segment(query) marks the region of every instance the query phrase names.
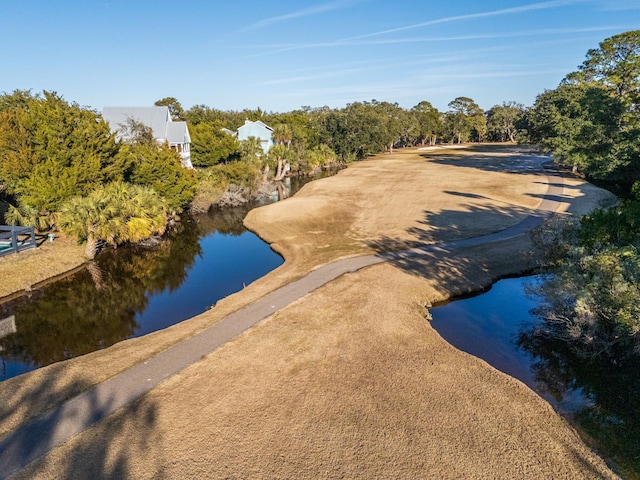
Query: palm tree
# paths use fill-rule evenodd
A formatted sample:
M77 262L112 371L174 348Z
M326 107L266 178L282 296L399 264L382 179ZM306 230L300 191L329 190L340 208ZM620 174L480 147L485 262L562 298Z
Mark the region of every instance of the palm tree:
M275 160L276 173L275 174L274 181L278 182L282 180L286 174L290 169L290 163L291 151L282 144L274 145L269 151L268 156L269 159Z
M87 197L73 197L63 204L59 213L58 225L65 232L76 237L80 241L86 241L85 254L88 258L94 258L99 250L105 228L109 220L109 215L105 208L104 196L100 195L103 191L96 190Z
M272 135L274 140L276 144L281 145L286 145L287 148L289 148L293 139L293 133L291 128L289 125L280 123L274 126Z
M156 234L163 234L167 221L167 208L164 201L151 189L122 182L115 182L98 188L85 197L73 197L62 206L58 218L58 224L61 229L82 241L86 241L85 254L88 258L94 258L103 244L116 245L128 242L137 242Z
M50 229L54 220L50 214L43 214L36 208L28 205L19 203L18 207L10 205L5 214L5 219L8 224L13 225L33 226L37 231L42 232Z

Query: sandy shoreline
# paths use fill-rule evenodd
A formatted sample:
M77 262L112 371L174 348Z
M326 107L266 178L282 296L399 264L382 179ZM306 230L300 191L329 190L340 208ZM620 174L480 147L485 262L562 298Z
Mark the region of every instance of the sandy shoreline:
M527 240L470 248L452 255L431 254L420 261L378 265L344 276L307 295L168 380L137 402L58 448L23 472L23 478L122 474L138 478L168 477L251 478L509 477L602 478L612 474L553 410L528 388L476 359L449 347L426 322L424 304L485 286L499 277L529 268ZM417 244L474 236L512 225L537 206L546 187L538 172L502 172L503 163L518 160L519 151L419 154L414 149L360 163L337 176L308 185L291 200L252 211L245 222L286 257L285 265L225 300L209 312L166 330L2 383L0 390L7 401L0 413L0 434L8 433L32 413L40 411L210 325L229 312L319 266L339 258ZM564 199L570 211L582 214L607 194L577 180L569 180Z

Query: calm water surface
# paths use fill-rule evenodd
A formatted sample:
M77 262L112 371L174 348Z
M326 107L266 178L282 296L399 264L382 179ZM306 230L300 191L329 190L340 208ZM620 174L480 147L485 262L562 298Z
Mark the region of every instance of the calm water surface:
M626 478L640 478L640 368L632 361L625 364L589 362L577 357L564 343L551 341L535 333L544 323L532 313L541 299L527 292L544 278L540 276L501 280L485 293L462 299L431 309L432 325L442 337L457 348L480 358L496 368L520 380L548 401L576 427Z
M431 310L433 318L432 325L442 337L457 348L484 360L495 368L520 380L546 399L557 409L570 412L589 401L580 389L567 386L561 390L550 390L548 385L541 381L535 368L536 355L522 347L519 341L522 333L533 328L541 322L531 312L538 304L539 300L534 294L526 295L526 287L540 281L541 277L522 277L501 280L495 283L487 292L451 302Z
M252 206L212 211L208 214L185 218L160 244L152 247L129 246L103 252L85 269L34 291L28 295L0 305L0 381L44 366L110 346L120 341L162 329L204 312L221 299L239 290L282 264L284 260L255 235L244 228L242 220ZM312 178L290 179L285 188L288 197ZM263 204L278 200L275 194Z
M255 235L249 231L222 232L214 228L210 218L200 216L186 219L177 232L154 248L128 247L101 254L90 267L9 303L0 305L0 318L14 318L15 332L0 339L1 372L3 380L52 363L81 355L112 345L116 342L162 329L206 311L219 300L235 292L279 266L284 261Z

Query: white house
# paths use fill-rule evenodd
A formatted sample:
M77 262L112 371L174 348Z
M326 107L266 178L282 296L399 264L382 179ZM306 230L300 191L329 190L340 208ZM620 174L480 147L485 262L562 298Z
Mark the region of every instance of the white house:
M111 129L119 138L123 138L123 127L126 127L129 119L139 122L150 128L157 142L162 144L166 143L180 154L182 165L188 168L193 168L191 161L190 149L191 139L186 122L180 121L172 121L168 106L154 106L152 107L104 107L102 113L104 120L108 122Z
M273 133L273 129L260 121L253 121L245 120L245 124L238 128L237 135L238 140L246 140L251 137L258 138L264 151L266 154L275 143L272 136Z

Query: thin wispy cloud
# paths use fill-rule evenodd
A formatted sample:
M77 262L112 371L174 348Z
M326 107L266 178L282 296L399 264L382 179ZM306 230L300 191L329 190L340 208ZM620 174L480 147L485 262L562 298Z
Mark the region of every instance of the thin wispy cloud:
M275 79L276 80L269 80L258 83L256 86L270 86L291 84L298 83L306 83L310 81L315 81L333 78L367 72L375 69L375 67L371 67L367 68L354 68L342 70L336 70L319 74L307 75L301 75Z
M425 66L442 68L442 66L458 66L467 59L491 52L498 53L508 47L495 47L460 51L453 54L449 52L443 53L425 54L419 58L411 57L407 60L400 60L396 57L389 58L385 57L357 65L347 63L339 64L325 65L287 76L287 75L280 71L277 79L258 82L253 86L270 86L313 82L352 75L383 71L421 67Z
M565 70L554 69L542 70L537 69L528 71L520 70L510 70L502 71L482 72L460 73L454 73L450 72L442 73L428 72L426 75L429 80L434 80L438 79L447 81L451 79L463 79L472 80L492 78L504 78L527 77L535 75L562 74L566 73Z
M384 69L395 68L400 68L406 66L415 66L429 62L436 63L433 59L418 61L393 63L388 59L382 59L368 66L339 68L341 67L332 64L329 68L325 66L314 71L301 75L295 75L287 77L280 76L276 79L263 81L253 85L258 86L267 86L284 85L288 84L316 82L323 80L372 72ZM450 55L447 55L447 61L450 61Z
M311 16L335 10L347 8L367 0L339 0L310 7L285 14L263 19L244 28L240 31L248 31L263 28L274 24L299 18Z
M442 73L441 69L436 71L434 70L422 72L421 77L426 78L432 81L439 79L443 80L456 79L479 79L494 78L517 77L537 75L558 74L564 74L566 70L540 70L540 69L525 71L526 70L508 71L482 72L478 73L454 73L450 72ZM311 81L316 81L357 73L362 73L368 70L376 70L375 69L355 69L352 71L345 71L316 76L304 76L261 82L255 86L271 86L302 82L307 83Z
M315 44L310 44L309 47L318 46L334 46L338 47L349 46L361 46L410 43L443 42L477 40L486 40L535 36L564 35L602 31L619 30L627 29L632 27L616 25L618 26L604 26L581 28L543 29L502 33L475 34L446 36L412 37L389 39L382 39L344 40L333 43ZM299 46L292 48L301 48Z
M640 10L640 0L609 0L598 7L602 9L602 10L607 11L619 11L636 10Z
M503 9L441 18L419 23L356 36L346 39L351 40L383 35L445 23L453 22L465 20L515 14L538 10L543 10L565 6L591 2L594 0L553 0Z
M324 42L318 42L302 44L282 44L250 45L242 47L248 49L264 48L269 50L250 55L250 57L256 57L276 54L296 50L324 48L336 48L350 46L363 46L420 43L499 39L504 38L512 38L534 36L565 35L603 31L618 30L622 31L632 27L620 25L610 25L605 26L578 28L540 29L501 33L474 34L464 35L411 37L388 39L367 38L363 36L340 40Z
M497 46L495 47L470 49L453 53L435 53L421 56L418 60L413 57L402 59L395 57L382 57L373 62L367 62L356 66L346 63L328 65L300 72L282 72L280 77L255 83L254 86L265 87L293 84L307 84L321 82L332 79L357 75L361 77L368 73L394 71L409 71L414 72L422 78L426 75L432 78L446 76L443 71L454 73L462 78L467 78L467 58L475 58L489 54L497 55L510 47L506 46ZM482 65L477 66L473 65L473 71L481 71ZM518 70L518 75L527 75L522 70ZM495 76L504 76L504 72L499 75L494 73ZM375 77L382 78L377 74Z
M484 40L535 36L564 35L579 33L583 33L630 28L626 26L597 26L599 27L577 28L541 29L534 30L503 33L474 34L465 35L443 36L419 37L413 37L393 39L381 39L360 41L342 42L342 45L374 45L404 43L437 42L463 41L472 40Z

